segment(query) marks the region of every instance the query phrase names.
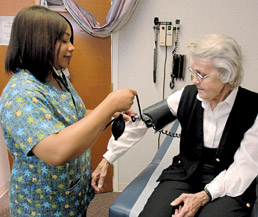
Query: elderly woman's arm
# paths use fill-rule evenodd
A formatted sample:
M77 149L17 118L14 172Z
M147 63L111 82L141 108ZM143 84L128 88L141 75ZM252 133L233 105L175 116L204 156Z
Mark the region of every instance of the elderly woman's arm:
M94 171L92 175L92 185L96 192L99 193L103 191L104 180L106 176L108 169L109 165L112 164L123 155L132 147L140 141L144 136L147 131L147 127L143 121L139 121L131 123L127 122L126 125L125 130L121 137L120 136L118 140L114 140L114 139L113 135L110 139L107 147L108 151L103 155L103 158Z

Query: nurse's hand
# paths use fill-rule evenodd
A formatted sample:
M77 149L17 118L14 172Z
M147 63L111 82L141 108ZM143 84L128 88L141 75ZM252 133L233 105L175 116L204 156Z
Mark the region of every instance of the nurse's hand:
M99 164L92 174L92 180L91 184L94 189L97 192L95 193L100 193L104 191L104 181L107 174L108 168L110 164L104 157Z
M107 101L109 106L114 110L114 114L116 112L123 112L128 111L131 107L133 103L134 99L134 97L137 93L135 90L127 88L123 88L125 89L118 89L112 92L106 97L105 101Z

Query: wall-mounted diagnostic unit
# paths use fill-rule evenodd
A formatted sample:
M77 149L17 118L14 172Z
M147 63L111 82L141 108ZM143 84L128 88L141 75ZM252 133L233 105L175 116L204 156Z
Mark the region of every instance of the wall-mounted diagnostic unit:
M159 45L166 48L166 53L167 51L167 47L171 47L175 46L172 52L172 66L171 77L170 88L173 89L175 85L175 80L183 80L184 78L185 59L185 55L177 54L179 33L180 27L180 20L176 18L175 25L174 27L171 22L166 21L160 22L158 17L154 17L154 24L153 28L155 33L155 40L153 68L153 82L156 83L157 65L157 59L158 45ZM159 44L158 41L158 34L159 36Z
M160 46L172 46L173 38L173 29L172 22L161 22L159 23L160 25Z

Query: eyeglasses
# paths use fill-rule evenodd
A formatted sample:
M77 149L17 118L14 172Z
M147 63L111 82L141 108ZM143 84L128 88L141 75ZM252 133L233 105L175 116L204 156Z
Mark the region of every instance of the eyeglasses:
M190 67L188 67L188 70L191 72L192 76L197 76L197 78L201 80L201 81L207 78L208 76L209 78L209 74L208 74L204 76L203 76L199 73L198 73L195 71Z

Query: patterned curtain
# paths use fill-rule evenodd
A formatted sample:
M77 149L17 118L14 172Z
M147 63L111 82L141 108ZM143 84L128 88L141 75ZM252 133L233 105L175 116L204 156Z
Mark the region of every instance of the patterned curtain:
M107 16L105 24L101 26L94 18L91 13L88 12L82 8L77 4L75 0L41 0L40 4L45 6L48 4L54 4L59 5L63 3L65 7L74 19L81 27L84 30L91 35L99 37L107 37L122 28L128 21L133 13L133 12L136 7L139 0L113 0Z

